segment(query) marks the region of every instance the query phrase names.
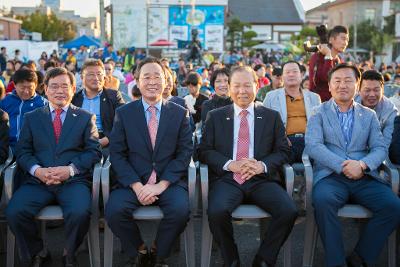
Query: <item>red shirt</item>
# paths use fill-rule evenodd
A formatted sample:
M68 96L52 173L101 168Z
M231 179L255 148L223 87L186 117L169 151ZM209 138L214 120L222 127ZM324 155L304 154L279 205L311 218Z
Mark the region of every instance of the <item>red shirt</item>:
M309 68L310 90L320 95L322 102L328 101L331 97L331 93L329 92L328 79L328 74L331 69L336 65L343 61L338 57L332 60L328 60L324 59L324 55L320 53L315 53L310 57Z
M260 77L262 78L258 78L258 86L257 90L270 84L270 83L269 79L265 77Z

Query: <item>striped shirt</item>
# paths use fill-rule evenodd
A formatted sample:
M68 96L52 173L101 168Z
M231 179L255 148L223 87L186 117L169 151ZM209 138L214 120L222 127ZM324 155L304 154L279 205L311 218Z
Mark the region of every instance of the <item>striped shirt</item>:
M334 100L334 104L339 121L343 135L343 136L345 140L346 147L348 146L351 140L353 128L354 120L354 103L348 111L344 112L341 112L339 107Z

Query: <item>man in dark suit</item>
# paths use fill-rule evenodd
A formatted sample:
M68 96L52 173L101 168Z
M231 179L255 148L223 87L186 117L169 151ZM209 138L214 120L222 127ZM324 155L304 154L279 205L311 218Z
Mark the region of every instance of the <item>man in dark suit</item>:
M254 103L256 94L257 78L254 72L249 66L236 68L232 72L230 78L230 88L233 104L209 112L206 121L202 141L200 145L200 160L209 165L210 177L209 207L208 212L210 229L213 234L214 238L221 248L225 266L240 266L239 255L233 237L233 230L231 222L231 214L233 210L245 201L253 203L273 215L272 220L253 262L253 266L274 266L280 249L291 231L297 216L296 206L281 185L282 181L279 177L278 171L288 160L290 150L286 139L284 126L278 113Z
M16 237L17 245L21 262L27 266L41 266L50 256L48 252L43 249L43 243L38 234L34 218L42 208L56 201L62 208L64 217L66 237L63 260L64 266L76 266L75 252L81 243L88 230L90 218L91 204L91 197L90 182L92 169L101 157L95 120L95 116L70 104L75 90L74 85L74 75L63 68L55 68L48 72L45 81L45 91L50 105L35 110L26 114L16 151L17 162L23 173L24 182L16 191L10 201L6 211L7 220L10 228Z
M394 124L394 128L392 137L392 141L390 146L389 153L391 161L396 164L400 164L400 116L398 115L395 119Z
M89 59L83 64L82 69L83 90L75 94L72 100L72 104L88 111L96 115L96 123L99 133L99 141L103 149L103 153L106 157L108 154L108 150L103 148L107 148L109 143L109 138L112 128L114 120L115 111L117 108L125 103L120 92L112 89L104 88L105 78L105 71L104 66L101 60L93 59Z
M139 64L136 74L136 79L142 95L142 99L125 105L117 110L113 129L110 138L110 156L111 164L119 185L111 194L105 210L105 217L112 231L121 241L123 249L130 258L126 266L147 266L150 257L150 266L168 266L165 260L169 256L174 242L183 231L189 218L189 205L186 179L185 178L193 150L191 129L186 109L174 103L162 99L162 93L165 87L165 72L160 62L153 58L147 58ZM138 228L132 217L132 212L141 206L157 204L163 212L164 216L159 225L156 239L149 252L142 239Z

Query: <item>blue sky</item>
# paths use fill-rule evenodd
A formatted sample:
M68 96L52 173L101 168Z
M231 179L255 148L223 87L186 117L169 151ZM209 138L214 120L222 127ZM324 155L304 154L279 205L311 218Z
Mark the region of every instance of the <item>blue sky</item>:
M85 6L82 6L82 0L62 0L63 5L63 9L74 10L76 11L76 13L82 16L95 16L98 12L98 6L99 0L85 0ZM42 1L38 0L0 0L0 6L4 6L8 8L12 6L36 6ZM319 5L320 3L326 1L316 0L300 0L302 3L305 10L307 10ZM111 1L105 0L106 5Z

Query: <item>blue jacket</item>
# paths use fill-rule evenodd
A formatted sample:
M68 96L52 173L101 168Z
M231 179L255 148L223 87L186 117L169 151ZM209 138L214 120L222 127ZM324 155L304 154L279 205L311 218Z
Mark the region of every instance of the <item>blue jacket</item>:
M333 99L321 104L314 112L307 124L307 129L305 137L305 153L309 155L314 161L314 185L320 180L330 175L334 172L338 174L342 173L342 164L346 159L361 160L366 163L370 170L367 174L384 183L388 182L382 179L377 170L380 165L387 157L388 151L378 120L374 111L355 102L354 105L354 122L351 140L347 147L340 127L340 123L334 106Z
M36 94L30 99L23 102L16 93L15 89L11 94L7 95L0 103L0 108L7 112L9 116L9 123L10 127L9 134L9 142L10 146L13 150L19 138L19 134L22 126L24 114L28 112L32 111L39 107L41 107L47 104L47 100L41 96Z

